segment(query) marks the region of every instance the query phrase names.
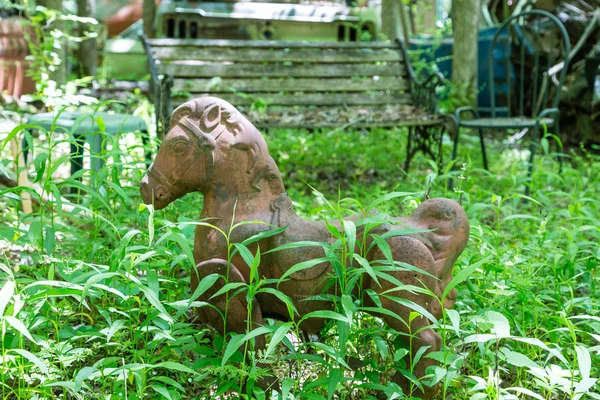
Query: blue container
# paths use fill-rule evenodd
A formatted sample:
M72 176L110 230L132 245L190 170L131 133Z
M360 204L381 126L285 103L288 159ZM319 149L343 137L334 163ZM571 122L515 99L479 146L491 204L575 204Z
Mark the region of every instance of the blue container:
M409 40L409 49L420 52L420 59L429 63L435 62L439 70L448 80L452 76L452 53L454 40L453 36L446 36L441 38L414 38ZM488 56L493 37L497 31L498 27L480 29L478 41L478 78L479 91L477 104L480 114L484 116L490 116L490 91L488 83L488 75L489 71ZM493 51L496 107L506 106L506 96L508 92L507 83L506 59L510 57L511 48L509 42L510 40L507 29L500 34ZM509 67L512 79L514 77L514 66L510 62ZM496 116L504 116L498 112Z

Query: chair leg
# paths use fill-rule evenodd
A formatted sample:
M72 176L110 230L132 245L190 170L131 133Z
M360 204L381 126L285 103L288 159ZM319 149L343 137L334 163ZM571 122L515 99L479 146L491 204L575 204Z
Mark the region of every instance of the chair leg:
M557 157L559 165L559 173L562 173L563 166L563 162L561 154L559 154L560 150L561 150L557 140L556 144L557 152ZM560 140L560 130L558 118L555 123L555 134Z
M31 150L28 142L26 136L28 132L31 136L31 131L24 131L24 132L21 145L24 161L25 164L27 164L29 154L30 150L33 158L33 147ZM32 141L33 143L33 139L32 137Z
M479 131L481 150L482 151L483 165L485 170L489 170L488 165L486 151L485 147L485 143L483 133L483 129L479 128L478 131Z
M538 146L539 136L539 126L535 125L533 128L533 136L532 141L530 147L530 156L528 170L528 183L526 184L525 195L529 196L531 192L532 180L532 175L534 163L535 154Z
M72 175L79 171L83 168L83 156L84 152L85 136L75 135L74 138L74 142L70 142L71 160L71 175Z
M451 162L453 163L452 168L453 169L455 169L455 162L457 158L458 145L460 136L460 126L456 125L456 133L454 141L452 156ZM448 189L451 190L454 188L454 184L453 177L451 176L448 181Z
M409 173L408 172L413 154L413 152L411 147L413 136L413 128L409 126L408 131L408 136L406 148L406 156L404 165L404 169L405 173Z
M142 140L142 144L145 150L146 150L145 155L145 156L147 167L149 167L152 161L152 150L150 146L149 134L147 130L142 130L144 131L141 131Z

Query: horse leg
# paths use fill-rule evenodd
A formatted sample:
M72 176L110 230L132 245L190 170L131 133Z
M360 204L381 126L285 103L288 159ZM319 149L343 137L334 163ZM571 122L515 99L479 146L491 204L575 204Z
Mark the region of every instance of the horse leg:
M413 357L422 346L429 346L413 370L415 377L420 378L424 376L426 368L437 363L433 360L426 357L427 353L441 350L442 341L440 335L430 328L424 328L431 324L425 317L417 317L408 325L411 309L394 301L383 294L380 298L383 307L393 312L401 318L405 323L391 316L381 315L389 326L405 335L412 334L412 338L404 335L403 339L409 346L412 339L412 353ZM394 260L410 264L436 276L435 263L432 254L422 242L410 237L398 236L388 240ZM388 273L404 284L420 287L425 286L436 294L438 283L435 279L412 271L400 270ZM386 294L408 300L428 310L434 309L437 299L422 293L412 293L408 291L399 291ZM379 293L396 288L396 284L380 278L380 286L369 278L367 286ZM411 385L409 380L398 371L393 379L403 389L404 393L410 396ZM423 394L417 388L413 394L426 399L433 397L438 391L438 384L433 387L426 387ZM385 260L386 256L377 248L372 253L371 260Z
M228 332L245 333L248 329L248 304L245 293L241 293L234 297L231 297L233 290L212 298L216 293L228 283L240 282L246 283L242 275L234 265L222 259L212 259L197 264L195 273L191 275L191 290L193 294L202 279L211 274L219 274L219 279L199 297L199 301L205 301L213 306L206 306L199 309L198 314L201 322L208 324L224 335ZM257 300L253 298L252 305L252 329L262 326L264 322L260 306ZM256 338L257 348L265 348L265 338L261 335ZM223 315L227 317L225 322Z

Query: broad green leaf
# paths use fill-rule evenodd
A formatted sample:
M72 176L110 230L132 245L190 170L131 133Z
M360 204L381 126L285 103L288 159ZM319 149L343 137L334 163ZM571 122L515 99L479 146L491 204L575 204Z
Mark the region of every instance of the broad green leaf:
M48 368L46 364L35 355L28 351L23 349L10 349L9 352L13 352L18 354L22 356L37 366L40 370L42 374L47 374L48 372Z
M376 206L380 204L399 197L405 197L414 195L417 193L411 192L392 192L380 197L368 205L366 209L367 213L374 209Z
M79 370L75 377L75 380L77 391L81 388L83 381L89 378L93 373L97 371L97 368L93 367L86 366Z
M240 243L235 243L234 246L237 249L241 256L244 261L248 267L252 266L255 257L249 249L244 245Z
M327 243L311 241L296 241L298 242L287 243L263 253L264 254L268 254L274 252L290 249L293 249L303 247L319 247L326 248L329 246Z
M260 248L257 244L257 249L256 254L253 259L251 264L250 265L250 283L252 283L256 282L256 281L261 278L258 276L258 268L260 264L261 258L260 252Z
M373 336L372 337L374 342L382 359L385 360L387 359L389 352L388 345L386 341L381 337L379 335L375 335Z
M542 368L525 355L521 353L513 351L505 347L500 348L500 352L505 358L506 362L514 366L519 367L538 368Z
M286 226L279 228L261 232L250 237L242 242L243 246L248 246L254 243L259 241L282 233L287 229L287 224Z
M412 310L421 316L430 320L434 325L439 325L438 320L428 311L420 305L409 300L404 299L393 296L386 295L385 297L408 308Z
M446 297L452 289L465 280L477 269L485 262L490 258L486 258L479 261L461 270L451 281L445 289L440 300L444 301Z
M237 289L241 287L246 287L247 285L246 283L242 282L232 282L225 285L218 291L214 295L209 298L212 299L221 295L231 290Z
M330 319L337 320L348 323L348 321L346 317L336 312L329 310L319 310L307 313L300 321L299 324L303 321L310 318L315 318Z
M7 280L0 290L0 316L1 318L4 314L5 309L8 304L14 293L15 286L15 282L11 280Z
M266 358L274 351L276 346L280 343L292 327L292 322L287 322L278 327L270 341L263 357Z
M354 313L356 309L356 307L351 296L346 294L343 294L341 298L342 307L346 315L347 322L351 322L353 318Z
M172 400L172 398L168 391L164 386L156 384L152 384L150 385L149 385L155 392L159 394L165 398L169 400Z
M512 391L523 394L527 396L529 396L538 400L544 400L546 399L542 396L528 389L520 387L510 387L505 390L507 391Z
M348 220L344 220L343 225L347 246L347 251L349 256L353 255L355 251L356 241L356 226L352 221Z
M502 314L495 311L488 311L486 314L486 318L488 322L490 322L493 326L491 330L493 334L497 335L499 337L510 337L510 324L507 318Z
M417 351L412 360L413 367L417 365L423 355L431 346L421 346Z
M172 317L168 313L164 307L155 293L147 287L143 285L136 285L144 294L147 300L160 312L159 316L171 324L173 321Z
M125 326L126 321L122 319L120 319L113 322L108 329L104 329L100 332L105 332L106 334L106 339L107 343L109 343L112 337L121 329Z
M290 390L294 385L295 380L291 378L286 378L283 380L282 387L282 393L281 391L282 396L281 400L287 400Z
M203 294L207 290L212 287L221 276L217 273L213 273L204 277L199 283L197 287L192 295L189 300L189 304L190 304Z
M242 334L237 334L232 337L229 342L226 348L222 359L221 366L224 366L231 357L245 341L249 340L258 336L263 335L270 332L270 327L259 327L248 333L246 335Z
M263 287L256 292L259 293L267 293L271 294L281 300L287 307L290 320L295 320L295 315L299 314L291 298L280 291L276 290L277 289L267 287Z
M174 232L169 238L178 244L183 251L191 265L194 267L196 266L194 259L193 251L188 240L183 233L176 228L173 228Z
M323 351L331 357L339 364L343 366L349 370L353 369L349 366L348 366L343 356L332 347L320 342L312 342L311 345Z
M373 234L369 236L371 236L373 240L373 242L371 246L376 245L383 254L388 262L392 265L393 265L393 258L391 249L388 242L385 239L378 235Z
M289 276L300 271L310 268L322 263L331 261L331 259L324 257L305 261L296 264L286 271L280 278L280 282L284 280Z
M358 254L354 254L354 258L365 271L375 282L380 288L382 284L380 284L375 271L370 264L368 260L362 257Z
M457 310L451 309L445 309L446 314L450 320L452 327L452 328L457 335L459 335L460 331L460 315Z
M394 359L394 362L398 362L406 356L409 352L409 350L404 348L399 348L399 349L395 351L393 359Z
M182 392L185 392L185 388L178 382L166 376L157 376L153 378L152 377L152 381L159 381L171 386Z
M575 348L577 356L577 360L580 374L583 379L587 379L590 378L591 368L591 357L589 352L587 348L580 344L575 344Z
M520 219L529 219L537 221L541 221L542 220L538 217L532 216L533 215L521 214L512 214L514 215L510 215L502 219L504 220L501 221L506 221Z
M196 375L199 373L190 368L180 363L171 361L165 361L167 362L163 362L153 365L152 369L153 368L162 368L173 371L177 371L191 374Z
M32 336L27 328L21 321L16 318L12 316L4 316L5 321L20 333L28 339L35 344L37 344L37 342Z
M88 279L88 280L83 288L81 295L82 302L85 297L86 297L88 292L93 285L103 280L111 278L115 276L118 276L119 274L115 272L107 272L105 273L101 273L94 275Z
M340 381L342 376L342 372L340 368L330 368L329 370L328 385L328 400L331 400L336 390L337 386Z

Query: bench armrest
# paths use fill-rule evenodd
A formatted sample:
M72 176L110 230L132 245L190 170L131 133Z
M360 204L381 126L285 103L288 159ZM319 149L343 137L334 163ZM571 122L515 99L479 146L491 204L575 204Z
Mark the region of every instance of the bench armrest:
M156 65L156 61L152 52L152 49L147 37L143 34L140 34L139 37L143 45L145 52L147 56L147 60L150 74L151 76L151 85L158 83L158 70Z
M459 107L455 112L455 116L456 120L460 122L461 120L461 114L465 113L469 113L473 114L476 118L480 118L479 114L473 107L469 106L464 106L466 107Z
M439 86L443 86L444 78L442 74L437 71L427 76L422 79L416 75L412 67L412 66L405 43L402 39L397 39L396 42L404 58L404 63L406 67L408 78L412 86L414 102L416 106L424 109L427 111L435 113L438 109L436 93L436 88Z
M539 114L538 118L542 118L555 115L557 119L558 118L560 117L560 110L557 108L547 108L549 109L545 109Z

